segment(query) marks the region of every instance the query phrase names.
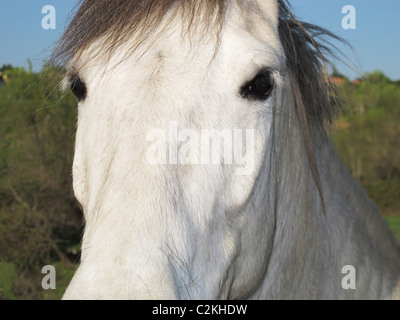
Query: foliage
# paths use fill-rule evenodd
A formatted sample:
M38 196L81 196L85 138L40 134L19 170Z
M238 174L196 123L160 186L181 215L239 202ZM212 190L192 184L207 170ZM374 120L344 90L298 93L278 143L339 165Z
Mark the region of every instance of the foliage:
M9 64L7 64L3 65L0 69L0 72L5 72L5 71L13 69L13 66Z
M336 146L341 157L352 173L366 189L370 196L378 205L383 213L391 215L395 214L400 215L400 148L397 148L400 144L400 86L389 79L381 72L376 72L366 75L360 85L346 81L338 90L344 102L343 114L338 121L333 135Z
M400 217L390 216L389 217L385 217L385 219L388 223L390 227L396 236L400 239Z
M6 86L0 88L0 259L13 264L18 275L14 283L19 289L19 298L41 298L36 287L28 285L30 273L39 274L42 266L58 261L70 266L68 247L79 243L81 231L82 217L74 198L71 186L71 173L74 143L74 133L76 124L76 101L72 94L62 92L59 88L62 71L49 66L38 74L19 68L7 69L6 73L9 81ZM23 290L23 286L32 290Z
M16 298L13 291L13 283L16 277L15 267L13 264L9 263L1 262L0 260L0 299L4 298L5 299L15 300Z

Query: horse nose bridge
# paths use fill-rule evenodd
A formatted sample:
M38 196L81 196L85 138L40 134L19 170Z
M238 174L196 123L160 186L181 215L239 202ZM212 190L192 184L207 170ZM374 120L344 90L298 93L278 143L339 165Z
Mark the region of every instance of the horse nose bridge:
M82 248L82 262L67 293L65 298L80 299L122 299L127 298L132 299L175 299L179 290L176 281L176 271L171 266L171 250L185 251L177 244L171 245L165 248L165 243L171 241L171 220L166 218L165 212L149 214L149 205L141 206L139 201L134 197L124 202L120 201L113 207L109 206L109 197L111 193L104 193L103 204L93 208L90 200L86 215L86 225ZM180 230L174 232L174 236L185 237ZM148 202L149 199L144 198L143 202Z

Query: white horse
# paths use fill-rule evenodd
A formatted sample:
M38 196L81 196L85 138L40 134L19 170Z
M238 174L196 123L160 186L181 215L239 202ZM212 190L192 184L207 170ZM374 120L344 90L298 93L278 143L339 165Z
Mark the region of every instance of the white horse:
M285 0L218 0L208 1L186 0L84 0L55 52L55 58L65 64L72 89L80 102L73 173L75 194L83 208L86 226L83 238L81 263L65 294L64 299L381 299L396 298L400 276L400 248L377 209L340 161L324 127L334 114L324 70L323 46L312 35L323 30L296 20Z

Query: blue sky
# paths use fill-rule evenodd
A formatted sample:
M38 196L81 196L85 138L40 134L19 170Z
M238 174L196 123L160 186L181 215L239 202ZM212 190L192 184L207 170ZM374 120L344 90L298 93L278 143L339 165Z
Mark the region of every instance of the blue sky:
M351 78L357 78L360 73L371 72L378 69L383 71L393 80L400 79L400 0L395 0L290 0L298 16L308 22L319 25L328 29L349 41L355 50L356 56L348 49L339 44L339 48L343 50L346 56L355 62L357 72L338 63L338 70ZM51 47L65 29L67 19L70 11L75 6L76 0L0 0L0 65L10 63L16 66L28 66L27 59L31 60L36 71L40 70L41 67L51 51ZM55 30L46 30L42 29L41 23L44 16L41 12L44 5L53 5L56 9L57 26ZM342 8L346 5L351 5L355 7L357 21L356 30L343 30L342 25Z

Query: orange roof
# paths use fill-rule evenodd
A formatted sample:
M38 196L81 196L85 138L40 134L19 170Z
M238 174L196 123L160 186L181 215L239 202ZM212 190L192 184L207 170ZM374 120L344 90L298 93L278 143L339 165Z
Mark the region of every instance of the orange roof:
M337 85L342 85L344 83L344 79L339 77L334 77L330 79L330 82Z

